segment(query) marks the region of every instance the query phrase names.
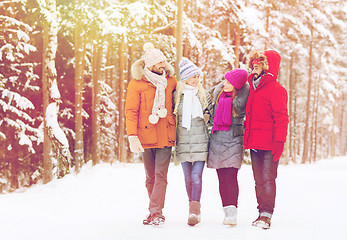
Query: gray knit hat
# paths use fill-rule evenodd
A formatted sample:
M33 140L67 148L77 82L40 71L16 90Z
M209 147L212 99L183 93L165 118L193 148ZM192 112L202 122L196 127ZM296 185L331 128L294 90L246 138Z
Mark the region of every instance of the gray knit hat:
M179 64L180 72L180 76L182 81L187 79L196 75L201 75L201 72L199 68L193 63L188 59L184 57L183 57Z

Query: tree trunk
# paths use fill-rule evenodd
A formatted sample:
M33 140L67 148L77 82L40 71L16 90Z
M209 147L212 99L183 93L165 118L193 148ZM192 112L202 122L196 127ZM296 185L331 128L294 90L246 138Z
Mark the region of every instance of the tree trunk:
M109 42L106 52L106 68L104 73L105 77L105 83L109 86L111 86L112 76L111 58L112 54L112 46Z
M291 123L290 125L292 116L290 112L291 106L291 101L288 101L287 103L287 107L289 110L289 117L288 132L287 136L285 152L286 164L287 164L290 162L291 158L290 156L291 152L291 130L292 132ZM290 77L291 59L289 63L289 64L286 65L286 71L285 78L287 86L286 87L288 94L288 98L291 99L291 82Z
M293 162L293 156L295 152L293 150L293 136L294 136L293 132L294 128L293 123L293 92L294 94L293 87L293 63L294 61L293 52L290 57L289 70L288 89L289 99L288 103L289 117L289 134L288 153L289 157Z
M293 101L293 111L292 115L293 123L292 131L294 136L293 143L293 162L296 163L297 161L297 152L299 155L300 151L300 148L298 143L298 139L299 141L300 137L298 137L297 129L296 125L297 127L297 76L295 71L294 73L293 80L293 84L292 89L293 87L293 92L292 97L294 98ZM296 150L299 149L298 151Z
M341 155L345 156L347 152L347 129L346 127L347 123L347 119L346 114L347 116L346 108L347 98L347 94L344 94L342 97L342 103L341 120L341 125L340 123L341 128L340 133L341 131L340 140Z
M81 36L83 32L83 27L81 23L80 19L76 18L75 24L74 35L74 43L75 47L74 51L75 57L75 139L74 150L75 170L78 174L84 160L84 151L83 130L83 115L82 117L83 109L83 95L84 73L84 67L83 63L84 61L82 40ZM74 0L75 6L75 11L78 7L79 0Z
M47 54L48 49L49 33L49 24L45 22L44 26L43 35L43 61L42 72L43 104L43 113L45 117L46 115L46 110L49 103L49 91L47 75L47 65L46 67L47 62L44 60L47 58L48 52ZM48 130L46 120L46 118L44 118L44 131L43 154L43 183L47 183L51 181L53 176L52 173L52 159L50 154L51 150L51 143L48 134Z
M294 146L295 150L294 152L295 152L294 156L295 160L293 161L297 162L297 157L296 159L297 154L299 156L301 152L300 142L301 140L300 132L299 134L297 127L298 119L298 113L297 109L298 103L298 93L297 89L298 77L297 73L295 72L294 82L295 88L294 86L295 91L294 104L294 128L295 142Z
M17 160L14 156L10 156L10 166L11 176L10 180L11 184L11 190L19 189L17 188L19 187L18 176L18 159Z
M318 112L320 103L319 98L319 84L316 83L315 86L315 112L314 110L315 117L315 121L314 125L315 133L314 143L313 154L313 161L316 162L317 158L317 154L318 136L319 133L318 128ZM319 77L318 82L320 82L320 78Z
M93 166L100 162L100 90L102 78L102 72L103 48L102 43L98 42L100 43L94 44L93 49L93 54L96 55L95 74L93 78L92 99L92 152L92 156Z
M134 59L134 46L135 45L131 44L130 45L128 48L128 67L128 76L125 89L127 89L127 87L132 78L131 71L131 67L133 63ZM132 155L132 153L131 153L128 141L125 141L125 143L127 151L127 161ZM124 97L125 98L126 98L125 94ZM126 127L125 124L124 127Z
M177 0L177 23L176 42L176 48L177 50L176 55L177 57L175 66L176 68L176 77L178 81L180 80L179 67L179 63L182 58L183 50L183 48L182 44L183 44L182 40L183 32L183 0Z
M266 7L266 30L265 28L266 35L264 47L264 51L267 50L268 46L269 36L268 38L269 34L269 24L270 12L270 8L268 7Z
M241 31L240 27L238 23L236 23L236 27L235 40L235 49L234 51L235 55L234 68L239 68L240 49L240 39Z
M302 163L304 163L308 160L309 152L308 154L309 147L308 136L310 121L310 114L311 94L312 77L313 57L313 26L311 26L311 39L309 49L309 67L308 82L307 95L306 112L305 125L303 141L304 145L303 153L302 158Z
M126 154L124 141L125 133L125 126L124 128L125 120L124 116L125 114L125 96L124 75L124 60L123 56L124 48L124 44L122 41L119 45L119 50L118 54L119 58L119 89L119 100L118 104L119 114L119 145L118 151L119 161L121 162L125 162L126 160Z
M133 63L134 55L134 48L133 44L130 44L128 47L128 65L127 80L128 84L132 78L131 71L131 67Z
M312 122L312 126L310 130L311 130L310 137L310 147L309 154L310 152L309 162L311 163L313 161L315 153L314 152L315 140L316 136L315 135L316 131L316 127L315 123L318 116L317 116L315 112L318 99L317 92L317 86L316 82L313 82L314 86L313 84L314 95L313 100L313 104L312 108L313 108Z
M330 157L334 157L336 155L335 153L336 135L335 131L336 125L336 118L337 112L336 114L337 104L337 97L335 93L334 95L334 99L332 112L334 113L332 114L333 120L332 125L331 142L331 148Z
M45 109L45 124L47 128L47 134L52 144L52 155L57 161L57 176L60 178L71 172L70 171L71 158L68 141L65 134L59 125L58 120L59 105L61 101L57 81L57 74L55 65L55 61L57 46L57 30L58 22L57 24L56 0L46 0L46 11L43 15L45 18L45 28L44 47L46 45L43 62L43 78L46 85L43 92L48 91L49 93L48 102L52 101ZM49 180L51 174L47 173L45 177L45 181ZM52 162L47 162L48 167ZM48 168L47 171L51 171ZM47 102L47 95L46 100Z

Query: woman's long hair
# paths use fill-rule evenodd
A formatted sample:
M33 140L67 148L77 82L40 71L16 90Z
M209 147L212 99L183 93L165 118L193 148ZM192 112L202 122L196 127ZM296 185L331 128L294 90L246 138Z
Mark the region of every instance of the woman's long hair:
M238 90L234 87L232 93L232 97L234 101L236 95L238 94L239 90ZM237 117L239 115L236 111L234 106L233 104L232 111L233 117ZM218 106L219 99L221 94L224 92L224 87L221 92L219 94L216 100L216 106Z

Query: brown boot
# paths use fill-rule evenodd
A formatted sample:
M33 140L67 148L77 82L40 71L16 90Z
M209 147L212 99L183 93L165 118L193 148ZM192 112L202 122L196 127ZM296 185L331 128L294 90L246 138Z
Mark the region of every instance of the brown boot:
M200 209L201 207L200 202L196 201L193 201L189 203L189 212L188 225L193 226L199 223L200 221Z

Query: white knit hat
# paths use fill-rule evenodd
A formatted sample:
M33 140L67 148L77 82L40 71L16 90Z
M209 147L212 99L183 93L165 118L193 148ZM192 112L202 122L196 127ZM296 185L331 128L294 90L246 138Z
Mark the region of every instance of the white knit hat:
M184 57L183 57L181 61L179 63L180 72L180 76L182 81L187 79L196 75L201 75L201 72L199 68L193 63L188 59Z
M156 49L152 43L148 42L144 44L143 48L145 52L145 53L143 58L145 62L145 67L149 68L156 64L166 60L166 58L164 54L158 49Z

